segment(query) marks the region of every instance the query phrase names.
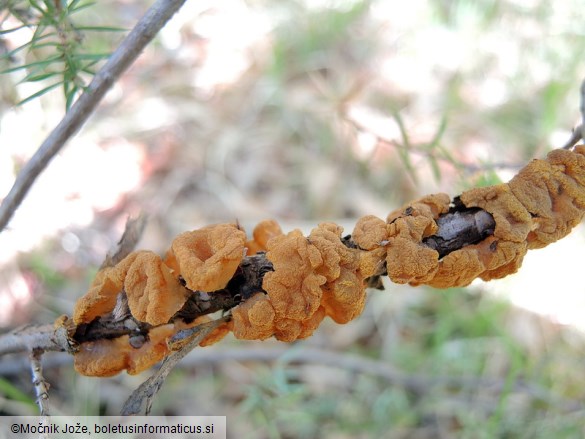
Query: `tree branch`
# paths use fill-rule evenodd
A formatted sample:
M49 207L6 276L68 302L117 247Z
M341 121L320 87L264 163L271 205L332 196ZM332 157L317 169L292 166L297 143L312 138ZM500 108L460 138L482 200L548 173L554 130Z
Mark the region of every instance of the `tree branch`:
M77 343L113 338L132 333L135 329L130 329L126 323L128 319L133 319L129 312L116 310L116 312L95 320L90 323L78 325L70 335L55 330L51 325L26 327L0 336L0 355L39 348L48 351L73 351L69 343L72 339ZM190 322L198 317L220 311L227 311L250 297L253 292L261 291L264 274L272 270L272 265L263 252L256 255L245 257L235 275L224 289L209 293L189 290L190 297L173 319L180 319ZM452 209L437 220L439 228L436 234L426 238L423 244L438 251L442 257L467 245L475 244L493 233L495 222L490 214L480 209L467 209L456 198ZM387 273L383 270L368 280L368 287L383 289L379 278ZM124 236L135 235L129 231L135 230L135 223L129 221ZM151 326L135 320L136 325L147 333ZM350 247L355 246L350 236L343 239L344 243Z
M574 129L570 138L565 144L562 148L565 149L570 149L576 144L583 139L585 140L585 79L581 82L580 93L580 102L581 122L578 127Z
M200 343L203 339L227 320L225 317L198 326L185 331L191 331L188 341L184 340L179 342L180 348L164 359L159 369L148 379L139 386L126 401L120 415L126 416L139 414L144 403L145 405L145 415L149 414L154 396L160 389L166 378L180 360L184 357Z
M118 263L134 250L138 242L141 239L147 220L146 214L141 214L136 218L128 218L125 227L123 234L117 244L117 248L106 256L100 268L111 267Z
M40 407L40 416L50 416L50 411L49 396L48 392L49 386L44 378L42 369L41 360L43 352L41 349L33 349L30 355L31 370L33 386L34 386L37 398L37 405Z
M358 133L368 133L374 137L377 145L383 145L409 154L413 154L429 160L437 160L464 170L470 173L498 169L518 169L522 167L521 163L498 162L493 162L488 164L482 165L461 162L456 164L453 160L441 153L434 150L429 150L426 144L405 144L395 139L391 139L377 133L373 129L362 122L352 117L346 112L342 112L341 116L344 121ZM570 146L566 146L565 149L569 149L574 143Z
M121 75L137 58L145 47L164 26L173 15L179 10L186 0L157 0L148 10L111 56L106 63L95 76L83 93L23 168L17 177L13 186L0 206L0 232L4 229L39 175L70 138L80 129L93 112L106 93Z
M495 222L491 214L481 209L469 209L465 208L461 209L454 208L451 212L443 215L436 221L439 229L436 234L424 239L423 243L429 247L438 251L440 257L445 256L453 251L461 248L467 245L476 243L493 234L495 226Z
M39 326L29 325L14 330L6 334L0 335L0 355L40 349L44 351L69 351L70 349L67 339L60 331L56 330L52 324Z

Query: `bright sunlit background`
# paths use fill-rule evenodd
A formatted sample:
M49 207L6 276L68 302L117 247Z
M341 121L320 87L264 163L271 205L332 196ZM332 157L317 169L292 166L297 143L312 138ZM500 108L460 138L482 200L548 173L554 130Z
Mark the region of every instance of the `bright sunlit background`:
M348 234L359 215L374 214L383 217L404 203L427 193L446 192L454 196L467 188L509 180L524 163L564 144L579 119L579 85L585 73L583 3L577 0L390 1L228 0L188 2L105 98L98 111L41 176L0 238L0 328L33 322L45 323L70 312L108 250L119 239L127 217L145 211L150 217L141 246L163 253L176 233L214 222L239 221L248 231L261 219L276 218L286 231L296 227L306 230L326 219L344 224ZM305 361L270 367L254 358L198 365L195 352L191 364L170 377L154 407L164 413L228 414L228 430L250 437L375 437L386 431L392 437L581 437L585 412L578 402L585 394L581 376L585 303L585 287L579 278L585 245L585 229L581 226L560 243L529 253L520 272L503 280L445 291L386 284L386 291L372 291L364 316L345 326L325 324L315 336L295 347L327 349L375 360L429 384L427 391L380 377ZM18 171L64 114L65 102L58 88L21 106L15 104L50 83L22 81L25 71L0 75L0 200L9 190ZM69 414L117 413L124 399L147 375L100 380L75 377L69 363L54 370L54 405ZM71 17L76 22L131 28L151 2L110 0L98 3ZM0 387L0 412L35 412L26 373L10 392ZM113 50L123 33L87 33L83 39L86 51ZM282 349L280 342L246 343L230 339L210 349ZM32 29L2 35L1 49L8 51L30 41ZM40 55L24 50L2 64L4 70ZM451 387L439 383L442 376L466 377ZM2 29L14 27L14 18L6 17ZM26 401L11 397L18 387Z

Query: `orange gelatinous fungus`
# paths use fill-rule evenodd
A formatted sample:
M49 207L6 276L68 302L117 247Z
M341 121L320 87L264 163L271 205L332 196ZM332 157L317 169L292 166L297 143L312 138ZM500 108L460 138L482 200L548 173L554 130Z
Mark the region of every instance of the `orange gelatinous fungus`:
M318 327L322 321L326 316L325 308L321 306L317 310L309 319L303 321L301 326L301 330L296 339L303 339L311 336Z
M183 306L189 294L173 276L170 270L155 253L148 251L138 251L130 254L114 267L108 267L101 270L98 274L86 295L79 299L75 306L73 319L76 324L91 322L94 318L112 312L115 306L118 294L125 290L128 301L128 305L131 313L137 320L154 325L165 324Z
M83 343L79 346L79 350L74 354L74 366L76 371L83 375L89 376L106 377L115 375L126 369L130 375L137 374L149 368L165 357L169 352L166 340L175 332L174 324L169 324L150 329L147 339L143 345L135 349L130 343L130 337L126 335L112 339L104 339Z
M164 264L159 256L149 251L141 251L136 254L134 261L127 271L124 282L124 288L127 294L128 304L132 315L139 321L148 323L152 325L166 324L174 314L182 308L188 297L189 293L172 274L170 269Z
M88 323L97 317L111 312L114 308L116 304L118 294L123 291L125 277L128 270L138 255L138 252L133 252L113 267L105 267L98 272L91 285L87 293L76 301L73 316L73 320L75 324Z
M387 259L387 269L389 278L396 283L408 283L414 286L424 284L439 288L446 288L467 285L479 277L486 280L502 277L516 271L521 263L527 247L525 238L529 228L526 222L530 217L512 194L508 186L504 184L485 188L473 189L462 194L460 198L466 207L481 207L493 215L496 225L494 236L486 238L477 244L464 246L439 259L439 252L423 244L423 239L436 233L438 227L436 221L440 214L446 213L449 208L448 196L444 193L421 198L405 208L390 214L388 227L389 233ZM469 199L482 200L486 202L471 203L466 204Z
M365 277L372 274L371 262L364 263L361 250L348 248L341 240L342 228L332 223L323 223L313 230L308 237L304 237L298 229L286 235L274 237L268 244L267 258L272 262L274 271L267 273L264 277L262 286L266 293L257 293L232 311L233 318L232 329L236 338L255 339L264 339L273 335L280 341L292 341L310 336L325 317L329 316L337 322L344 323L354 318L362 312L365 301ZM364 266L368 274L361 273Z
M181 275L185 281L187 288L193 291L200 291L211 292L224 288L233 276L241 261L244 256L246 237L245 233L235 224L217 224L181 234L175 238L165 260L166 264L174 271L175 275Z
M272 237L283 235L283 233L278 223L273 220L264 220L257 224L253 231L253 239L246 241L247 255L253 255L259 252L267 250L267 243Z
M275 221L263 221L254 230L253 239L246 241L245 233L235 224L214 225L179 235L173 242L164 262L152 252L134 252L117 265L99 272L86 295L77 302L73 319L75 324L87 323L114 310L119 292L126 292L130 313L139 321L153 325L144 344L132 348L130 336L81 343L75 361L77 370L86 375L109 376L125 369L136 374L168 354L167 338L181 329L199 324L209 317L200 317L188 324L179 319L165 326L183 306L190 292L181 286L179 277L183 278L189 291L213 292L225 288L237 272L237 279L230 306L241 296L245 300L231 309L232 320L219 327L199 344L203 346L215 343L231 330L236 338L262 340L273 336L281 341L292 341L310 336L327 315L338 323L346 323L360 314L364 308L368 278L374 281L385 271L393 282L444 288L467 285L477 278L488 280L501 278L517 271L528 249L543 247L567 235L583 218L585 211L585 146L577 146L574 151L554 150L543 160L533 160L508 183L465 191L451 203L447 194L433 194L419 199L389 214L386 221L370 215L359 219L350 240L342 238L343 229L334 223L321 223L306 238L298 229L284 235ZM450 251L435 250L447 214L476 214L480 208L492 216L493 222L468 244ZM244 267L237 271L245 255L264 251L267 259L258 271L252 293L243 293L242 282L248 281ZM67 335L75 328L66 327Z
M74 367L77 372L86 376L107 377L115 375L126 369L128 363L127 361L126 352L132 348L129 341L129 336L125 335L114 339L103 339L84 343L79 346L78 352L74 354Z
M585 206L585 147L581 146L572 151L556 150L549 153L546 159L534 159L506 184L471 190L463 193L460 198L466 207L479 207L492 214L496 223L493 240L485 240L477 245L481 255L480 259L487 260L486 271L478 275L484 280L500 278L517 271L527 250L543 247L567 235L583 218Z
M462 194L461 201L468 207L480 207L493 215L496 222L495 236L501 239L519 242L526 241L529 248L540 248L565 236L582 220L585 206L585 147L581 146L572 151L556 150L550 152L545 160L535 159L519 172L509 183L492 187L496 193L486 193L486 188L473 189Z
M324 287L323 304L326 314L332 318L337 323L343 324L352 320L362 312L365 305L366 293L366 287L363 280L355 271L344 268L342 268L338 277L334 281L326 283Z
M372 215L368 215L358 219L351 236L353 241L357 244L360 249L368 250L372 250L381 246L388 238L388 233L386 223L384 220Z
M438 228L436 221L441 214L448 212L450 201L449 196L445 194L434 194L422 198L390 214L387 219L388 240L386 261L388 275L393 282L418 284L431 282L439 267L439 252L426 246L421 242L424 238L432 235L437 232Z
M448 254L439 260L438 252L424 245L423 239L436 231L438 215L447 211L446 195L435 195L435 200L425 197L407 208L391 213L388 218L389 236L387 267L389 277L396 282L417 285L424 284L441 288L467 285L477 278L488 280L500 278L516 272L521 265L524 256L529 249L541 248L567 235L583 218L585 211L585 146L577 146L574 151L554 150L544 160L534 159L507 183L468 190L457 197L465 208L479 208L491 214L496 225L492 235L475 244L465 246Z
M268 273L264 276L262 287L266 291L275 312L275 337L280 340L291 340L297 339L302 330L302 322L310 319L320 306L322 291L320 287L326 282L326 278L316 272L317 267L323 265L323 259L317 248L298 230L294 230L286 235L278 236L271 239L268 245L267 259L272 262L274 271Z
M199 346L204 347L210 346L220 341L231 331L230 327L229 322L225 322L215 329L199 343Z
M515 242L524 242L531 228L531 219L530 214L524 207L511 190L509 184L500 184L498 185L472 189L464 192L460 196L461 202L467 207L479 207L486 211L492 215L496 224L494 232L494 236L499 239Z
M235 337L239 339L256 340L263 340L273 336L275 331L274 326L274 322L276 314L268 296L262 292L257 292L244 302L232 310L232 320L230 324Z
M332 223L322 223L312 231L309 237L310 241L320 252L323 258L323 266L318 269L319 273L325 276L327 281L322 288L323 293L322 304L327 315L338 323L346 323L361 313L365 304L366 290L364 279L368 274L361 273L362 263L361 255L362 251L348 248L341 240L343 228Z
M113 270L110 266L99 271L91 284L87 293L76 301L73 314L73 320L75 324L88 323L97 317L112 311L116 305L117 295L122 291L122 284L118 284L109 277L110 272Z
M585 204L585 146L577 146L574 151L560 150L555 150L549 153L546 160L534 160L530 163L516 176L509 183L511 190L531 215L532 226L527 238L529 249L543 247L564 237L583 219Z

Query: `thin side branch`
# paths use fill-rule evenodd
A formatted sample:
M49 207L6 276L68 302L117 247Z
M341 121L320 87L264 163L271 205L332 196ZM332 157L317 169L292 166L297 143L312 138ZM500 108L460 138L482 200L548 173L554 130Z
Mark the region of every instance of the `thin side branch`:
M145 414L148 415L150 411L154 397L160 389L166 378L180 360L184 357L200 343L205 337L222 324L228 320L224 317L205 324L199 325L193 328L188 341L181 340L179 349L164 359L159 369L148 379L139 386L126 401L120 415L126 416L139 414L144 404L145 406Z
M519 163L495 162L484 165L479 165L471 163L455 163L448 157L436 150L429 150L426 144L406 144L395 139L388 138L376 132L371 128L347 114L342 112L343 120L349 124L357 133L366 133L374 136L377 145L387 146L387 147L410 154L416 155L426 159L440 161L458 168L463 169L467 172L472 173L480 171L499 169L520 169L523 165ZM403 126L401 132L406 133ZM403 139L405 138L403 133Z
M584 133L584 126L581 124L573 130L573 131L570 138L569 139L562 148L563 149L570 149L574 147L583 137Z
M18 175L12 188L0 206L0 232L4 229L39 175L70 138L79 130L91 115L106 93L120 76L137 58L145 47L164 26L173 15L179 10L186 0L157 0L148 10L111 56L106 63L95 76L89 85L53 131L45 140L34 155L26 164Z
M147 221L146 215L142 214L135 218L128 218L125 227L125 229L122 236L118 242L116 250L106 256L106 257L100 268L111 267L118 263L134 250L138 242L141 238Z
M30 355L31 370L32 376L32 380L36 395L36 402L39 407L41 416L49 416L50 414L49 394L48 393L49 385L44 378L42 369L41 360L43 351L39 349L33 349Z
M581 118L582 120L580 125L574 129L570 138L563 147L563 149L570 149L583 139L585 141L585 79L581 82L580 93L580 106Z
M0 375L6 379L10 379L11 376L21 375L23 370L29 369L30 362L28 358L23 356L10 356L12 357L5 358L0 361ZM60 353L54 353L49 356L45 356L43 363L43 368L46 370L56 368L65 365L72 366L72 356L64 352Z
M125 324L125 319L131 318L129 312L123 318L119 315L105 316L90 323L77 326L71 338L65 332L59 333L51 325L22 328L0 336L0 355L16 352L29 351L35 347L48 351L72 351L73 347L68 344L72 339L78 343L103 339L109 339L132 333L134 329L129 329ZM191 322L198 317L220 311L227 311L249 297L251 291L261 291L264 274L272 270L272 264L263 253L244 258L237 273L224 289L209 293L189 290L189 298L183 307L174 318ZM439 229L436 234L426 238L424 244L438 251L441 257L464 246L473 244L492 234L495 226L494 220L490 214L480 209L466 209L455 201L452 211L441 216L438 221ZM138 223L129 221L121 243L137 243L129 237L140 236L136 227ZM379 279L387 273L383 270L368 280L368 285L373 288L382 288ZM126 252L112 256L116 260ZM121 245L128 250L134 246ZM354 245L349 237L347 245ZM150 327L146 325L144 329L147 333ZM139 326L144 324L136 322Z

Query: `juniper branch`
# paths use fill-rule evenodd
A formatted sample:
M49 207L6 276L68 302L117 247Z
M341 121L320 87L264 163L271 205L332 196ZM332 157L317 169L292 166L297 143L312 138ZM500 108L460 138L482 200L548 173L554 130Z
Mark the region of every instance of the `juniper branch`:
M41 362L43 351L40 349L33 349L30 355L31 370L33 386L34 386L37 398L37 404L39 407L41 416L49 416L50 414L49 396L48 392L49 386L44 377Z
M209 293L198 291L190 291L190 298L175 317L191 322L198 317L220 311L227 311L249 297L251 293L262 289L263 275L272 269L272 265L264 254L245 257L237 273L224 289ZM451 212L445 214L438 220L439 228L436 234L427 238L424 244L436 250L443 256L467 245L473 244L493 233L495 223L490 214L480 209L467 209L460 205L455 205ZM50 325L43 326L31 326L0 336L0 355L8 353L27 351L38 348L48 351L70 351L71 347L67 343L67 337L61 335ZM104 317L87 324L79 325L73 338L78 343L106 338L111 339L132 332L125 324L126 318L133 318L129 315ZM382 285L375 279L370 279L369 286ZM349 235L344 241L349 246L354 245ZM129 222L126 231L134 228L133 222ZM377 279L387 273L383 271L376 275Z
M95 76L79 98L19 173L13 186L0 206L0 232L5 228L37 178L53 158L63 147L70 138L74 136L92 114L106 93L121 75L137 58L146 46L187 0L157 0L149 9L110 57L106 63Z
M160 389L166 378L180 360L183 358L192 350L208 335L215 329L225 322L227 318L221 318L211 322L199 325L190 329L192 333L189 341L182 345L182 347L164 359L161 366L154 375L141 384L132 394L125 403L121 413L124 416L139 414L143 405L145 405L145 415L149 414L154 397Z

